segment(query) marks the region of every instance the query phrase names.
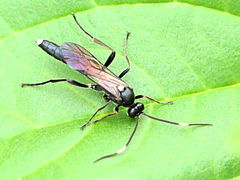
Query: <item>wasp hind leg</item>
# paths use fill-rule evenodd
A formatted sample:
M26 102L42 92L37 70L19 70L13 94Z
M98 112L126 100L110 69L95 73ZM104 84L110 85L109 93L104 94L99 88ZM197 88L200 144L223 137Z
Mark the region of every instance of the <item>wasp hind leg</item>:
M72 85L79 86L77 87L89 88L93 89L97 91L99 91L100 90L98 85L84 84L74 80L68 79L51 79L49 80L37 83L22 83L21 85L22 87L29 86L35 86L44 85L50 83L66 82L67 82Z
M131 32L127 32L125 43L124 52L125 56L124 54L126 60L128 64L128 66L125 70L120 73L119 78L121 78L129 72L130 68L130 62L128 56L128 50L127 52L128 46L128 41L130 33Z
M110 47L101 41L94 37L83 28L78 21L75 15L76 14L72 14L73 17L75 21L78 26L85 34L91 38L94 43L99 44L99 45L104 47L112 51L112 52L106 61L104 65L106 67L107 67L111 64L114 59L116 52Z
M107 67L113 62L116 52L110 47L101 41L94 37L83 28L78 21L75 15L76 14L72 14L73 18L74 18L75 22L78 26L85 34L91 38L94 43L99 44L99 45L104 47L112 51L112 52L104 64L105 67ZM129 39L130 32L127 32L127 34L125 44L125 59L126 59L128 64L128 68L123 71L119 76L121 79L130 69L130 62L127 55L128 41L128 37Z

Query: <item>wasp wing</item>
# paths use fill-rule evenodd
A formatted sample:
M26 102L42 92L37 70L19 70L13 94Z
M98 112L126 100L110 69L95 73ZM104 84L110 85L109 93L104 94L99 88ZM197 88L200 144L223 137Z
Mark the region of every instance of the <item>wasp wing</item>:
M74 43L63 43L60 47L63 57L63 59L71 68L76 70L85 75L92 80L98 84L108 93L119 99L120 95L119 90L116 88L121 85L125 87L129 87L128 84L123 81L117 76L108 69L100 62L88 51L84 48Z

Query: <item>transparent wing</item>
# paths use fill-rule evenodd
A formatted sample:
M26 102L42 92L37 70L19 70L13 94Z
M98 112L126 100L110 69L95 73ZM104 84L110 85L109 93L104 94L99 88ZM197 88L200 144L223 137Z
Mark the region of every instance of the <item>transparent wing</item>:
M120 94L117 88L117 87L121 85L125 87L129 87L128 85L117 76L108 69L100 62L88 51L84 48L74 43L64 43L60 46L64 60L71 68L72 68L80 72L85 75L98 84L107 92L114 96L116 98L120 98Z

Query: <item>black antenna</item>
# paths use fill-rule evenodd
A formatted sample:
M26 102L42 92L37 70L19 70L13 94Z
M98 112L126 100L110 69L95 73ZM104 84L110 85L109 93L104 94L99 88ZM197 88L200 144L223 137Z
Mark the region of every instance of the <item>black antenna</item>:
M212 124L198 123L194 123L190 124L186 123L179 123L171 121L160 119L147 114L143 112L141 112L141 114L150 118L156 120L167 123L176 125L185 126L212 126Z

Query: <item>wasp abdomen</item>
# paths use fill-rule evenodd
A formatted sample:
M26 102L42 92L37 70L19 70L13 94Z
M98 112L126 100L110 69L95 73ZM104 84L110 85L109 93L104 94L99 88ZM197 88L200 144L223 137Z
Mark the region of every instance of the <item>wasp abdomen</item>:
M59 60L65 63L63 60L63 56L61 52L60 47L56 44L52 42L46 40L38 39L40 40L36 40L36 42L38 45L40 47L46 52L50 55Z

